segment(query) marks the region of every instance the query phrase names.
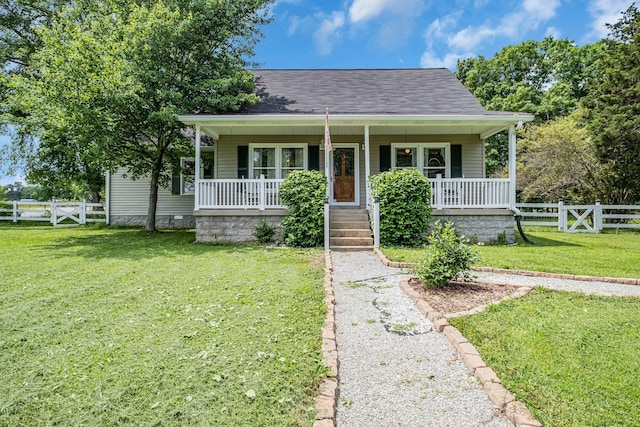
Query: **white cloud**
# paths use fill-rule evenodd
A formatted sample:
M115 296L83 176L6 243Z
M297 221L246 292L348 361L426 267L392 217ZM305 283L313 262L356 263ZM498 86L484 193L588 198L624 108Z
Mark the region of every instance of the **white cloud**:
M455 29L462 14L453 14L433 21L425 31L426 50L421 59L422 66L443 66L449 68L455 68L457 60L475 56L473 52L480 46L488 40L503 37L514 39L528 32L536 29L546 22L555 17L557 10L560 6L561 0L548 0L544 2L537 0L522 0L518 8L495 22L488 22L475 26L470 26L456 31ZM434 53L434 46L447 45L448 53L442 58L438 58ZM476 0L475 7L481 7L486 3L481 0ZM553 27L549 27L546 32L553 35L556 31Z
M545 32L545 37L552 37L556 39L557 39L561 38L562 34L560 30L558 28L551 26L547 28Z
M314 33L313 37L318 53L324 56L328 55L332 52L334 45L340 40L340 31L345 23L345 17L343 12L339 11L334 11L330 15L323 18L319 27Z
M421 67L426 68L447 68L451 70L455 70L457 66L457 61L474 56L473 54L446 54L444 58L438 58L433 52L429 51L425 51L422 56L420 63Z
M588 9L593 19L592 26L592 33L589 35L594 39L601 39L607 37L609 33L609 31L605 24L613 24L619 21L621 17L621 12L625 11L635 0L593 0Z
M359 23L368 21L381 15L385 9L393 8L403 4L403 1L393 0L355 0L349 9L349 20L353 23Z

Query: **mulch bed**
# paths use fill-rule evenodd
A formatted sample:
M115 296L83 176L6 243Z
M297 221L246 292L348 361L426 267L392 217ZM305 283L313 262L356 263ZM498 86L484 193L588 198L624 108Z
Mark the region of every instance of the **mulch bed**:
M421 280L415 277L409 280L410 286L422 296L433 308L441 313L445 316L477 309L492 303L496 303L504 299L515 295L521 293L521 288L517 286L502 284L496 284L473 282L453 282L441 288L426 288Z

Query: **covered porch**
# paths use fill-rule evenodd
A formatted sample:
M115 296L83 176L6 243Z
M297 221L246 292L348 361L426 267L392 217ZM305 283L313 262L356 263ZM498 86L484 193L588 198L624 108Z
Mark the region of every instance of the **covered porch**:
M328 118L334 150L325 149L324 133L325 115L255 115L233 116L192 115L179 117L183 122L195 127L195 165L201 164L203 148L210 151L210 145L202 144L203 135L214 140L215 167L213 173L205 177L202 168L196 168L193 178L194 212L213 210L283 210L278 196L279 188L287 173L296 169L315 169L323 171L328 178L330 206L366 208L370 199L368 177L393 167L417 167L430 179L432 190L432 206L436 209L514 209L516 200L515 171L515 127L529 116L507 113L496 113L477 116L462 115L458 116L369 116L333 115ZM484 148L483 139L505 129L509 129L509 177L502 179L484 178ZM246 165L239 155L241 147L246 147ZM230 165L225 159L234 160L236 164ZM239 156L233 158L236 148Z

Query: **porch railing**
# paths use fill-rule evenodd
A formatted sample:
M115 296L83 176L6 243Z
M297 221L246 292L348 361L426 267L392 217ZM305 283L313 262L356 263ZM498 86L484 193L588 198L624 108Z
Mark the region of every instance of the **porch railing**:
M216 179L200 180L197 204L197 208L204 209L256 209L263 210L267 209L284 208L286 207L280 204L279 195L279 189L284 179L267 179L262 176L258 179Z
M283 209L279 199L279 189L284 179L267 179L262 177L258 179L216 179L200 180L197 204L198 209ZM431 180L432 195L431 204L434 209L493 208L509 208L509 179L451 178L436 178ZM370 199L367 204L373 206Z
M510 208L509 193L509 179L458 178L445 178L437 177L430 180L432 192L431 206L435 209L491 208Z

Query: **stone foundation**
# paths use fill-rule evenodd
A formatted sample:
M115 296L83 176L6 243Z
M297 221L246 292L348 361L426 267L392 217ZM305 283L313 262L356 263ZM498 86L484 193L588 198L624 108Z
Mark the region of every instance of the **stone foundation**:
M277 210L279 211L243 211L239 212L229 211L200 211L196 212L196 242L240 242L257 241L254 235L256 228L264 221L269 225L276 229L276 233L273 239L279 239L281 232L281 223L285 216L285 211Z
M191 229L196 227L195 217L192 215L156 215L156 227L159 229ZM111 215L109 219L109 225L114 226L136 227L140 226L145 227L147 215Z
M504 233L506 243L511 244L515 242L515 235L514 231L515 223L514 214L510 210L494 209L474 209L454 210L450 209L448 210L433 210L433 220L448 221L452 221L458 230L473 242L482 242L486 243L498 241L500 235Z

